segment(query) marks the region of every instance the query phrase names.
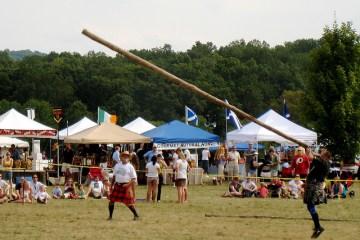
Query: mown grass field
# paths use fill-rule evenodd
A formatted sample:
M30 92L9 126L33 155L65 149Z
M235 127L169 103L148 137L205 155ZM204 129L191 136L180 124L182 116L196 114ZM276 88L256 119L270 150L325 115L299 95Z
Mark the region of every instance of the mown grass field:
M141 239L249 239L309 239L312 232L312 222L301 200L271 199L245 199L225 198L219 197L226 189L226 185L218 186L189 186L189 202L183 205L176 204L176 189L170 186L165 186L163 190L163 200L157 204L151 204L140 201L137 202L137 208L141 217L140 221L133 221L130 211L122 205L116 205L113 221L105 221L108 215L107 206L107 200L50 200L49 205L31 204L17 204L11 203L0 205L0 239ZM360 233L360 188L358 183L354 188L357 194L354 199L338 200L329 201L328 205L323 205L318 208L321 218L332 219L331 221L323 221L322 223L326 230L318 239L359 239ZM141 185L137 190L137 198L144 198L146 189ZM279 217L278 219L264 218L255 218L251 216L266 216ZM209 217L205 215L215 215L218 217Z

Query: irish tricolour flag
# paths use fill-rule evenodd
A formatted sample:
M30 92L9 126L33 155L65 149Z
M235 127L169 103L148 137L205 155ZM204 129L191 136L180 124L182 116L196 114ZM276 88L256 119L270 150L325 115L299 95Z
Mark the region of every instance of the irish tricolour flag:
M105 111L99 107L98 108L98 123L109 122L107 123L112 123L116 124L117 120L117 116L116 115L112 115Z

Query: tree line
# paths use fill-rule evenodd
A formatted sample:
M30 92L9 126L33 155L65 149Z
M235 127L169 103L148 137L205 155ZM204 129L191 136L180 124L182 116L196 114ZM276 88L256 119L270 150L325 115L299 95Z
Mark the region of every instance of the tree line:
M130 62L121 56L110 57L100 52L90 52L84 55L66 52L29 56L17 61L10 58L8 51L1 51L0 56L0 83L2 90L0 105L0 114L12 107L24 113L26 108L31 107L36 109L36 120L51 126L55 125L51 112L53 107L62 107L65 111L63 127L67 120L70 125L86 115L96 121L97 115L97 107L101 107L107 111L118 116L118 123L122 125L139 116L156 123L166 122L175 119L184 120L184 105L190 106L200 117L200 127L205 128L206 116L216 122L215 129L206 129L224 137L225 131L225 115L224 110L174 85L169 84L160 76ZM317 65L319 53L327 40L325 31L322 39L302 39L272 47L264 41L253 40L248 42L242 39L234 41L225 46L218 47L210 42L205 43L197 42L187 51L174 51L168 43L161 47L150 49L132 50L132 52L147 60L192 83L212 94L228 101L248 113L257 116L271 108L281 113L285 97L291 116L291 120L310 129L319 130L323 126L312 117L317 115L308 107L320 104L326 104L326 101L319 102L312 93L316 90L317 74L325 65ZM355 48L359 46L358 38L349 39ZM345 30L340 26L336 26L338 30L354 32L349 25ZM334 85L337 90L352 90L340 85ZM357 88L359 81L357 74L352 82ZM328 74L324 72L323 77L326 83ZM337 71L337 66L335 62L331 67ZM330 35L337 29L328 29ZM356 65L348 65L357 71ZM359 106L356 105L354 110L358 111ZM334 57L330 54L324 58ZM344 70L346 74L350 67ZM354 61L360 61L355 57Z

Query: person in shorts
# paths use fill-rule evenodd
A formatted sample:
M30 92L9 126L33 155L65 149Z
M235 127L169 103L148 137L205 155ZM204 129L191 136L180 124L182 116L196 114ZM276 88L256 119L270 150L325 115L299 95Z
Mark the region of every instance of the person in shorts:
M160 167L159 163L157 163L157 157L155 154L153 157L152 155L151 161L146 164L147 187L147 196L146 198L147 202L150 202L150 198L154 203L156 201L157 191L157 189L159 181L159 177Z

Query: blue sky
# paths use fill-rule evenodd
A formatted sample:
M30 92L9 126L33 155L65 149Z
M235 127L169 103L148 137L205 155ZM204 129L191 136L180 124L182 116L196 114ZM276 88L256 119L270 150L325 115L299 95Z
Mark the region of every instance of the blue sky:
M195 41L212 42L217 46L223 46L234 40L243 39L247 41L254 39L263 40L267 42L272 46L302 38L319 38L325 26L333 23L335 16L338 22L351 21L355 30L360 31L360 0L337 1L333 0L206 0L57 0L0 0L1 4L0 13L0 49L20 50L25 49L38 50L43 52L58 51L65 51L78 52L83 54L91 50L104 51L109 54L114 55L99 45L89 40L80 34L83 27L94 32L126 49L148 49L161 46L168 42L176 51L181 51L191 48Z

